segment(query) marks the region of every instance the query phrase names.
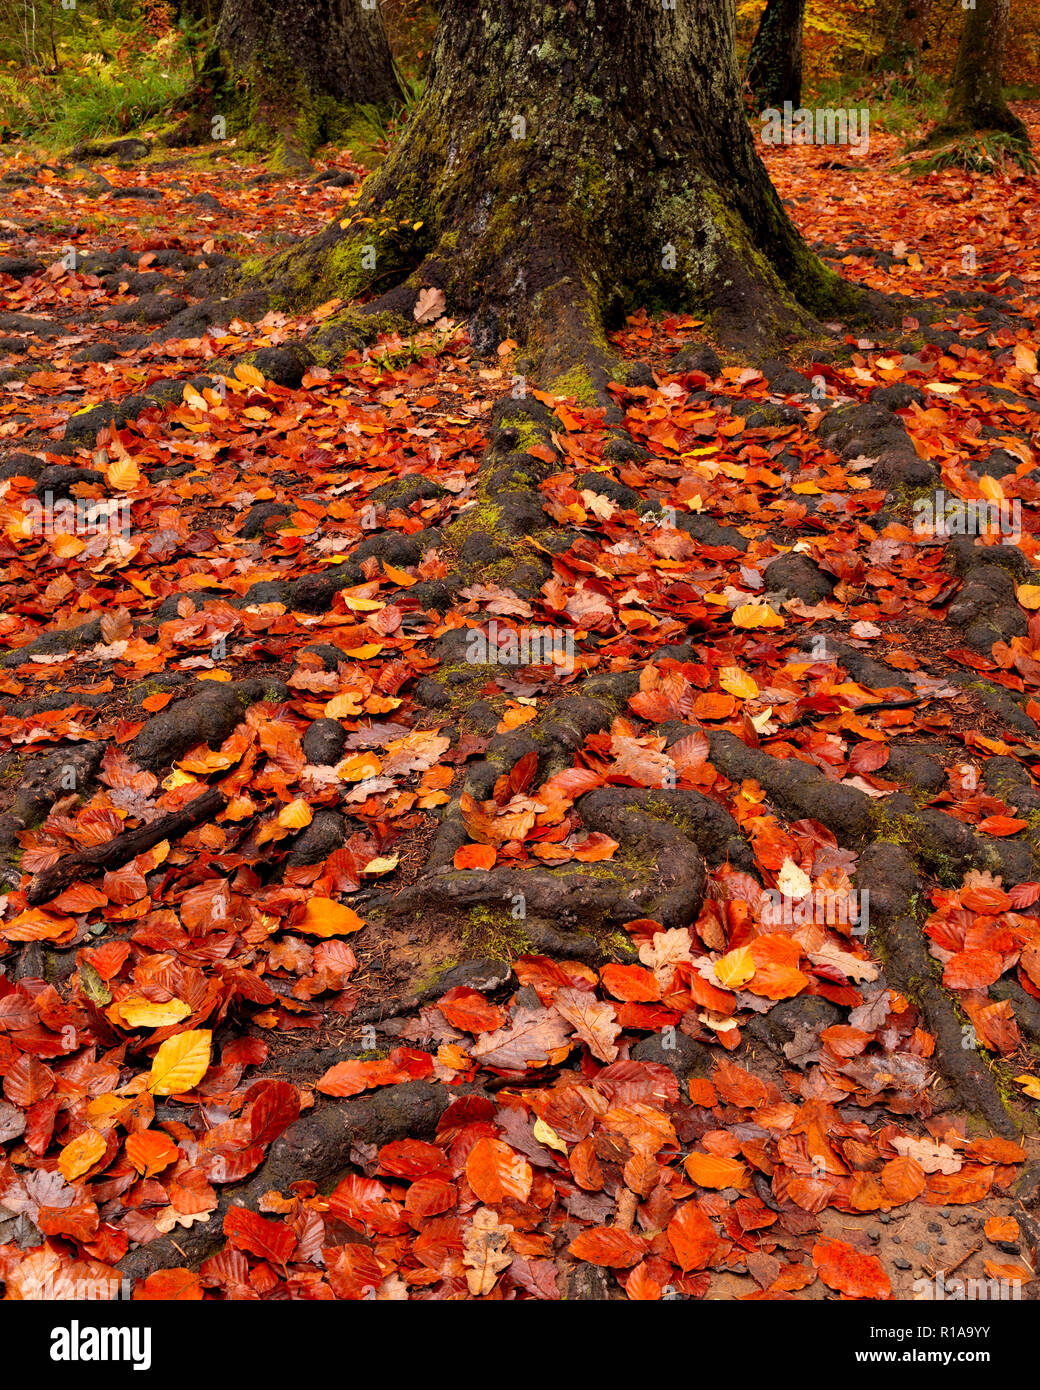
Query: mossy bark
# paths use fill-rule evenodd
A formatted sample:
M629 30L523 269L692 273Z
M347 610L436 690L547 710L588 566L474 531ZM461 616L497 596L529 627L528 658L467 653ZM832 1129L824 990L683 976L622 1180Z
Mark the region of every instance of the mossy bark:
M388 110L402 99L402 87L387 40L378 3L367 9L357 0L224 0L213 48L207 58L198 87L189 97L189 118L177 131L177 143L211 138L213 117L223 117L227 136L235 135L250 147L274 151L282 163L303 163L318 145L342 133L358 105Z
M967 11L957 55L945 117L928 139L931 144L978 132L1004 132L1028 145L1028 133L1024 124L1009 108L1003 94L1003 67L1010 13L1010 0L976 0L975 7Z
M466 318L477 349L487 352L509 337L521 342L533 373L546 385L569 377L588 393L611 367L604 331L637 306L700 312L724 338L742 340L756 351L806 330L813 315L838 316L860 303L857 292L826 269L809 251L785 211L756 152L744 112L735 54L733 0L688 0L672 9L638 0L584 0L579 4L533 6L526 0L504 0L493 7L446 0L423 99L402 140L366 185L349 224L337 223L269 268L264 279L296 303L369 295L374 307L410 314L422 287L443 289L450 313Z
M899 75L913 79L918 73L922 51L932 10L933 0L894 0L886 31L884 46L876 64L879 73Z
M767 107L780 107L788 100L797 108L801 103L803 30L805 0L768 0L749 54L745 78L756 101Z

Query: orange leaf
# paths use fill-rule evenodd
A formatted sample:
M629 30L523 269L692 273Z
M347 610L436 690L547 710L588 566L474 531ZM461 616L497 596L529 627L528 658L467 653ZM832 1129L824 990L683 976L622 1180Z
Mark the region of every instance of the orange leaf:
M697 1152L691 1152L685 1161L685 1168L692 1181L703 1187L714 1188L741 1188L747 1185L749 1176L748 1170L744 1164L735 1159Z
M462 846L454 853L454 867L461 870L466 869L473 869L490 870L495 864L497 857L497 852L493 846L470 843Z
M349 907L330 898L318 897L308 900L302 919L295 925L295 930L321 937L329 937L348 934L360 930L366 923Z
M134 1300L149 1301L201 1301L204 1297L204 1290L199 1275L185 1268L174 1268L154 1272L145 1279L137 1283L134 1289Z
M472 1189L480 1201L493 1206L510 1198L523 1202L529 1197L533 1178L531 1167L524 1158L503 1141L482 1136L471 1149L466 1162L466 1175Z
M875 1256L859 1252L846 1242L830 1239L818 1240L813 1249L813 1264L818 1269L820 1277L828 1286L853 1298L876 1299L887 1299L891 1297L891 1283L879 1259Z
M667 1237L677 1263L684 1272L704 1269L709 1265L720 1244L719 1237L707 1216L695 1201L687 1201L672 1218L667 1229Z
M609 1226L591 1227L580 1233L567 1249L577 1258L589 1263L610 1268L624 1268L635 1264L646 1255L646 1245L643 1239L631 1232Z
M128 1136L125 1145L126 1156L141 1175L146 1178L154 1176L175 1161L179 1154L179 1149L166 1133L156 1130L145 1130L136 1132Z

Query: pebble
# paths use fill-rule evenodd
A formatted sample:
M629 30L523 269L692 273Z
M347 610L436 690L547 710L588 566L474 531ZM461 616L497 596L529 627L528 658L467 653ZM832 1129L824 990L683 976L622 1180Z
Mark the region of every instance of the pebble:
M896 1257L893 1262L895 1267L901 1270L909 1270L911 1267L910 1261L902 1257Z

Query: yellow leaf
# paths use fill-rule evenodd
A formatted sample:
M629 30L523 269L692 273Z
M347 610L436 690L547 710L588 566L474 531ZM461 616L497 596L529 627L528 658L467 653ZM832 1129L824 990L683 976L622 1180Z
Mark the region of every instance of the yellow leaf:
M995 478L984 476L979 479L979 489L983 496L989 500L998 501L1004 500L1005 494L1000 482Z
M312 810L306 800L300 798L296 798L281 809L277 818L278 824L284 828L292 830L302 829L311 823L313 816Z
M51 548L55 556L60 559L68 559L78 554L85 549L85 542L68 533L57 533L51 537Z
M346 655L357 660L365 660L370 659L378 655L383 649L383 644L379 643L369 643L353 648L344 649Z
M356 716L361 712L360 696L354 691L345 691L338 694L330 699L325 705L324 716L330 718L348 718Z
M791 858L787 857L783 862L777 880L778 888L782 894L796 900L800 900L812 891L812 880L809 875L796 864Z
M364 752L349 758L339 765L337 772L340 780L352 782L358 782L377 775L381 770L382 764L378 756L371 752Z
M399 568L389 565L384 560L383 567L385 575L394 582L403 587L410 587L418 582L418 578L409 574L405 571Z
M550 1148L566 1154L567 1150L565 1143L555 1131L543 1120L539 1117L535 1121L533 1128L533 1133L536 1140Z
M1025 1093L1031 1098L1040 1101L1040 1078L1024 1074L1014 1077L1015 1081L1021 1085Z
M109 463L107 470L107 480L110 486L120 491L127 491L139 484L141 480L141 474L135 462L127 457L115 459Z
M392 871L399 864L399 855L395 854L388 857L378 857L371 860L364 866L363 873L373 875L381 875Z
M441 1044L438 1049L436 1056L438 1063L443 1066L455 1071L465 1070L471 1065L471 1061L465 1052L455 1044Z
M732 695L744 700L753 699L759 694L759 687L752 677L736 667L724 667L719 670L719 683L723 690Z
M365 612L382 610L386 604L379 600L348 595L344 595L344 604L353 611Z
M203 1079L210 1065L212 1034L210 1030L192 1030L175 1035L162 1043L157 1052L147 1081L148 1089L157 1095L178 1095L189 1091Z
M1020 341L1015 347L1015 362L1018 369L1028 374L1037 374L1038 368L1036 349Z
M74 1139L62 1149L58 1159L58 1167L67 1182L73 1182L96 1164L106 1151L106 1141L95 1129L88 1129Z
M244 363L237 363L235 367L235 377L231 379L233 385L236 378L238 382L244 383L259 388L265 387L266 380L261 371L252 364Z
M328 937L349 934L359 930L366 924L351 908L332 899L321 897L309 899L302 920L294 926L296 931L323 937Z
M753 977L757 967L749 947L745 946L731 951L714 963L713 970L716 979L723 988L734 990L739 989Z
M179 769L175 769L162 783L164 790L171 791L185 785L195 784L198 779Z
M182 397L183 403L196 410L206 411L208 407L206 400L196 389L189 384L185 384Z
M1022 585L1017 588L1016 594L1019 604L1030 611L1040 608L1040 585Z
M200 671L195 678L198 680L208 680L220 682L230 682L233 678L229 672L222 670Z
M732 621L735 626L742 628L751 628L766 627L773 628L785 626L785 620L767 604L759 604L749 603L740 606L732 612Z
M162 1003L158 1003L139 996L130 996L112 1005L106 1012L112 1022L132 1028L142 1027L153 1028L174 1024L189 1016L191 1012L190 1006L178 998Z
M93 1125L102 1124L106 1130L111 1128L117 1116L131 1104L131 1100L124 1096L120 1096L113 1093L106 1093L101 1096L89 1101L84 1112L85 1118Z

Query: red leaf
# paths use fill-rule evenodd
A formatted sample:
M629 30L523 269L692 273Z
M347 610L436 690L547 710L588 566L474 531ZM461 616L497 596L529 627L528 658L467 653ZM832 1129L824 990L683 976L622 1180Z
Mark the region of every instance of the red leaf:
M284 1267L297 1245L296 1235L282 1222L266 1219L245 1208L232 1206L225 1215L223 1229L233 1246Z
M891 1283L878 1257L857 1251L850 1245L839 1240L821 1239L813 1247L813 1264L818 1269L820 1277L828 1286L853 1298L876 1299L887 1299L891 1297Z
M570 1253L579 1259L592 1264L613 1268L624 1268L635 1264L647 1254L646 1242L634 1233L610 1226L599 1226L583 1231L568 1247Z
M667 1237L674 1254L676 1262L683 1271L701 1270L709 1265L720 1244L719 1237L707 1216L695 1201L688 1201L677 1212L667 1227Z

